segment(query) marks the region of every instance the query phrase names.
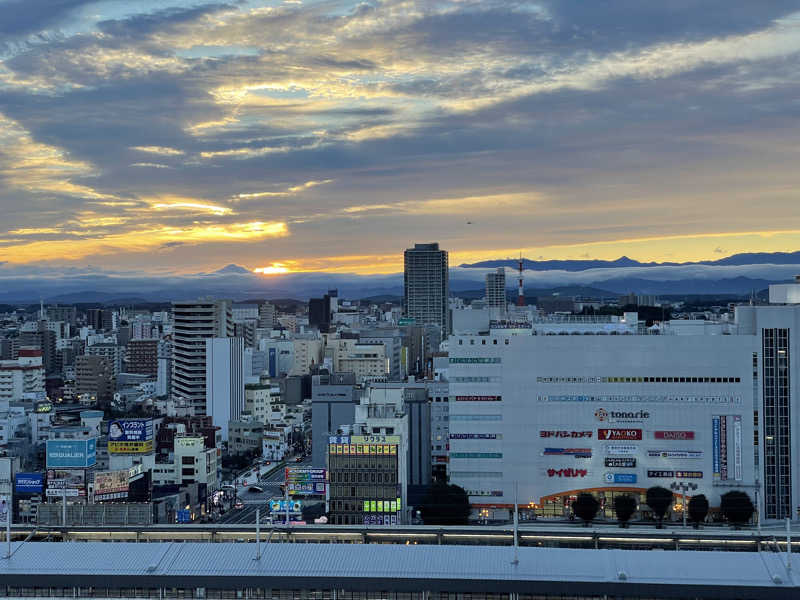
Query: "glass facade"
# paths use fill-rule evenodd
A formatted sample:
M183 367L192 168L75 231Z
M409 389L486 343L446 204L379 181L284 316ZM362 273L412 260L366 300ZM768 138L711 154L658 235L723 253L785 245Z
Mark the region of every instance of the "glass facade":
M765 518L770 519L781 519L792 516L791 487L791 472L790 383L789 367L790 363L789 330L784 328L762 329L763 385L764 476L765 504Z

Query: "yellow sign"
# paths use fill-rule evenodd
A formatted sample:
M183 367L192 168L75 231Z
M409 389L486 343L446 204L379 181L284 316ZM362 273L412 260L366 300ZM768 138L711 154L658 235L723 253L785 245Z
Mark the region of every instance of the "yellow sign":
M153 452L153 440L139 441L108 441L108 452L114 454L143 454Z

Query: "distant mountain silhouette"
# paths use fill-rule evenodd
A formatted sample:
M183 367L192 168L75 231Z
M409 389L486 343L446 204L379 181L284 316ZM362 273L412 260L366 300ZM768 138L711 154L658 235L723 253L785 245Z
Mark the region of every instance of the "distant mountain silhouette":
M602 260L558 260L536 261L528 259L523 259L523 268L529 270L543 271L560 270L572 272L603 268L646 267L703 265L714 266L731 266L765 264L785 265L796 264L800 267L800 251L788 253L779 252L773 253L742 253L716 260L711 260L692 262L640 262L624 256L612 261ZM518 269L518 259L500 259L458 265L463 268L489 268L504 267Z

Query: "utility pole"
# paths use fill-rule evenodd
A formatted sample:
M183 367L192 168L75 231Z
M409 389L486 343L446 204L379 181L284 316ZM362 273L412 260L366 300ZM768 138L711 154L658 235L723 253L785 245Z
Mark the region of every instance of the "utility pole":
M514 489L514 511L513 528L514 558L511 565L517 566L519 564L518 551L519 550L518 541L519 534L518 527L518 482L515 480Z

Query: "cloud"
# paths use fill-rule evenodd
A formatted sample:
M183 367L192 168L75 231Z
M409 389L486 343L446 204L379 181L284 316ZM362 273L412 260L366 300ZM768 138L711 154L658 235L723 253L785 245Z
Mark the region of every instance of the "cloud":
M171 241L169 232L188 237L187 243L169 247L170 266L189 271L224 252L228 263L261 255L299 270L319 265L357 269L392 270L411 236L439 240L455 254L496 254L537 243L537 254L566 253L600 256L631 248L640 254L713 256L715 248L765 248L763 239L746 232L800 229L796 198L800 40L794 2L683 1L665 6L623 0L589 6L577 0L529 2L521 0L388 0L370 3L198 3L176 0L170 8L99 1L84 10L80 2L12 2L0 6L20 11L0 25L8 34L0 63L0 203L4 217L3 243L21 262L26 242L48 241L63 257L97 252L109 266L150 266L142 255ZM242 237L251 223L281 223L287 230ZM786 233L769 239L770 250L797 247L800 236ZM716 234L729 236L685 243L672 236ZM133 243L133 235L153 235L153 244ZM28 261L45 255L44 247L33 247ZM649 238L662 240L649 244L629 241Z

